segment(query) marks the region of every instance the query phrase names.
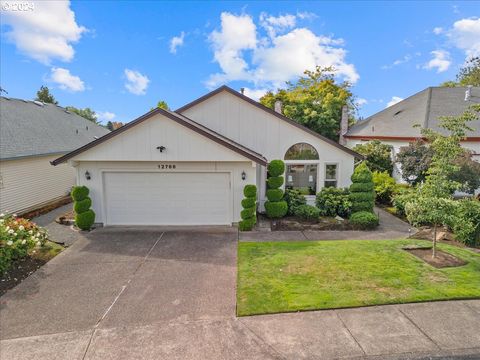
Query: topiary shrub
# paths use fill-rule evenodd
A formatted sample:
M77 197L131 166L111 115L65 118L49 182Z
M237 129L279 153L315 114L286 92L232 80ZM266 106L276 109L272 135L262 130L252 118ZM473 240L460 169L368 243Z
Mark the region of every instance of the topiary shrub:
M286 189L284 199L287 203L287 207L288 209L287 214L290 215L294 215L296 210L299 206L307 204L306 203L306 199L305 197L299 190L295 189Z
M316 206L319 208L321 216L328 216L333 217L338 216L346 218L350 215L351 211L352 204L349 198L349 192L348 188L343 189L341 188L328 187L322 189L316 196Z
M367 211L360 211L352 214L350 218L350 224L354 225L354 226L364 230L369 229L373 229L379 225L379 219L377 215L371 212Z
M255 185L245 185L243 192L245 197L241 202L243 209L240 214L242 219L239 223L239 231L251 231L256 223L256 209L257 189Z
M268 166L268 177L267 182L268 186L267 195L268 201L265 202L266 215L270 218L280 218L286 215L288 210L288 206L285 200L283 200L284 193L282 189L280 189L284 182L283 174L285 170L285 166L283 160L272 160Z
M366 163L362 162L361 164L356 167L352 176L351 175L352 184L350 187L350 193L349 198L352 203L352 211L353 213L361 211L373 212L374 202L375 197L374 186L372 179L372 174Z
M305 204L298 207L296 209L295 215L299 217L304 220L310 220L308 221L318 220L320 216L320 211L317 207Z
M95 215L94 211L90 209L92 202L88 195L90 190L85 186L74 186L71 192L71 196L74 201L75 221L76 226L82 230L90 230L93 225L95 221Z

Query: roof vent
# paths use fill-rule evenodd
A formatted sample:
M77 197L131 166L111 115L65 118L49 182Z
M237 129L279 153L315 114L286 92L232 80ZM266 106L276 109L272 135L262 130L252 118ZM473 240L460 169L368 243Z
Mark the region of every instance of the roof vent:
M92 137L96 140L98 139L98 136L96 136Z
M469 101L471 97L471 93L472 85L468 85L467 88L467 90L465 92L465 96L464 101Z
M35 100L35 101L32 102L39 106L43 107L44 105L44 103L40 101Z
M65 109L64 112L68 114L71 114L71 112Z
M395 111L394 116L395 116L401 113L403 110L400 110L396 112Z

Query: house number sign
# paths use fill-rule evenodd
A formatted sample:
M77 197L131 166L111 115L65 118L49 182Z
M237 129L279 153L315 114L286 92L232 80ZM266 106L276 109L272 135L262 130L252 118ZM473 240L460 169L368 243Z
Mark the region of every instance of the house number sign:
M158 167L160 169L176 169L176 165L174 164L159 164Z

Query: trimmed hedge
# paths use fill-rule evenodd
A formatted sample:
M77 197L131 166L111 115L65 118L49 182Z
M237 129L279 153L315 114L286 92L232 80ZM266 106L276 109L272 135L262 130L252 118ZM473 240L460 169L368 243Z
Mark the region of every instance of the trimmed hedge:
M338 215L343 218L347 218L351 212L352 203L349 197L349 192L348 188L343 189L341 188L328 187L322 189L316 196L316 205L320 211L320 215L334 217Z
M317 207L305 204L298 207L295 212L295 215L305 220L317 220L320 216L320 211Z
M275 189L279 188L283 185L284 181L284 177L283 176L279 176L277 177L271 177L267 179L268 188L271 189Z
M85 186L77 186L73 187L71 192L71 196L74 201L81 201L87 198L89 194L89 189Z
M353 213L361 211L373 212L374 203L375 197L374 186L372 178L372 173L367 166L366 162L363 162L355 168L354 172L351 177L352 183L350 187L350 194L349 198L352 203L352 211Z
M287 215L294 215L296 210L299 206L307 204L306 203L306 199L304 195L297 189L286 189L284 199L287 203L288 209Z
M281 160L273 160L269 163L268 168L268 172L269 176L273 177L277 177L283 175L285 171L285 165L283 161Z
M267 216L271 218L280 218L284 217L287 213L288 209L288 206L286 201L282 201L276 202L266 201L264 205L266 210Z
M89 230L93 224L95 220L95 214L93 210L90 209L86 211L81 213L77 213L75 217L75 223L77 227L83 230Z
M351 215L350 219L350 223L355 226L361 229L372 229L378 226L379 224L379 220L378 216L371 212L367 211L360 211Z
M243 208L240 214L242 219L239 223L239 231L251 231L256 223L256 209L257 189L255 185L245 185L243 192L245 196L241 203Z
M79 201L75 201L74 205L74 209L75 213L81 213L85 212L90 209L90 208L92 204L92 200L88 197L84 199Z
M284 192L280 189L268 189L266 193L267 199L270 201L277 202L275 201L280 201L282 200L284 196Z

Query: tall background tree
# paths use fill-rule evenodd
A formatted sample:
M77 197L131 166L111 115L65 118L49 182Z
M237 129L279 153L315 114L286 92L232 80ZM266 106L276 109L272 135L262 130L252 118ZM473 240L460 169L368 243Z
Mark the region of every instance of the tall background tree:
M50 92L49 88L45 86L41 86L39 90L37 91L35 101L40 101L44 103L49 103L53 104L58 105L58 101L55 98Z
M301 77L295 82L286 82L286 89L280 89L275 93L269 92L260 99L260 103L274 110L275 102L278 100L282 101L283 107L282 111L284 115L320 134L337 142L339 137L342 108L346 104L352 112L355 108L353 95L350 90L351 86L348 82L337 83L334 76L336 70L331 67L323 68L318 65L314 71L304 71L305 76ZM353 115L350 120L353 124Z
M466 86L470 85L475 86L480 86L480 57L471 57L466 63L459 71L456 77L456 81L448 81L442 84L442 86L452 87L459 86Z
M406 146L401 147L396 157L396 161L401 165L402 173L402 178L411 185L415 185L424 181L426 177L428 169L430 165L433 151L425 142L419 139Z
M83 109L74 107L72 106L67 106L66 109L67 110L76 114L94 123L98 124L96 112L89 108L88 107Z
M366 143L356 145L353 150L365 156L366 160L366 164L371 171L386 172L390 175L392 175L393 169L392 153L392 149L390 145L384 144L378 140L373 140Z

